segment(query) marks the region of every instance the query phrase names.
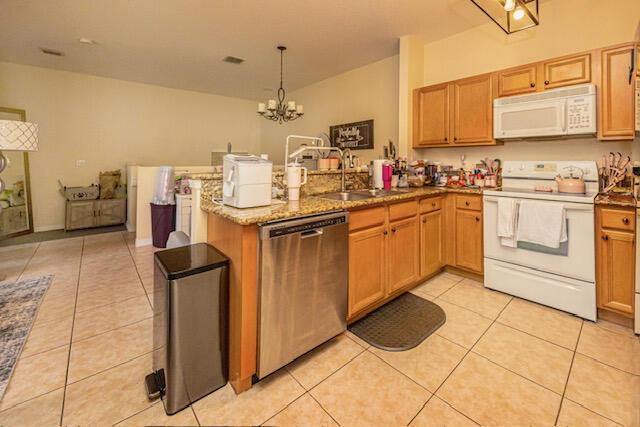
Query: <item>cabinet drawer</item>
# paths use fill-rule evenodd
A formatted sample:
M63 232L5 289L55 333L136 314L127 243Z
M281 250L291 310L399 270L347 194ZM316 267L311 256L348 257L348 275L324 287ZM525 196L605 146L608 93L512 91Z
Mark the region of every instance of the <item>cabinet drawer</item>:
M385 224L386 208L383 206L373 208L358 210L350 212L349 217L349 231L358 230L383 224Z
M427 213L435 211L441 209L442 205L442 197L434 197L420 200L420 213Z
M456 209L464 209L471 210L480 211L482 207L482 201L481 197L473 195L456 195Z
M635 231L635 220L636 214L632 211L621 210L617 209L603 208L601 210L601 227L604 228L621 230L626 231Z
M389 220L393 221L414 216L418 213L418 203L415 199L410 201L397 203L389 206Z

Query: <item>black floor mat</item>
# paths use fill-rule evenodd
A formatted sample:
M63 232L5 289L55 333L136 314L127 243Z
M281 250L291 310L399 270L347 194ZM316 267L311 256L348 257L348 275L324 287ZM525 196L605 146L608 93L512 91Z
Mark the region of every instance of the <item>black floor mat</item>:
M410 293L406 293L399 297L370 313L363 318L349 326L348 330L375 347L389 351L404 351L415 347L445 323L446 315L442 308L432 302Z

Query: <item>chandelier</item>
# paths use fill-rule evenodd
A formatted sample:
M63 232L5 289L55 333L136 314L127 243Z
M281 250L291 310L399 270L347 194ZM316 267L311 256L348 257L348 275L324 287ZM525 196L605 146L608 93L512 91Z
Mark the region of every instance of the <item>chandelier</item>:
M509 34L539 25L538 0L470 0L507 34Z
M303 105L296 105L295 101L289 101L285 103L285 97L286 93L283 87L283 53L287 48L284 46L278 46L277 49L280 50L281 61L280 68L280 85L278 91L278 100L270 99L266 103L259 103L257 112L263 117L270 120L275 121L281 124L284 122L292 121L304 115Z

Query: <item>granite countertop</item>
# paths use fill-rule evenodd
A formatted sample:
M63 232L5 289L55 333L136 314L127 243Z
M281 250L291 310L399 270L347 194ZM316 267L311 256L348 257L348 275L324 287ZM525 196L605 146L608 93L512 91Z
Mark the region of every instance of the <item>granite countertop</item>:
M600 205L610 205L624 207L631 207L635 208L637 206L637 202L634 196L630 193L608 193L606 194L598 194L595 199L595 204Z
M205 212L219 215L236 223L243 225L256 224L339 210L346 210L360 207L369 206L438 194L449 193L481 194L482 190L478 188L464 188L424 186L426 187L411 188L407 191L382 197L353 201L341 201L324 199L319 196L312 196L302 197L300 201L291 202L275 202L271 205L264 207L240 209L222 205L203 199L201 206Z

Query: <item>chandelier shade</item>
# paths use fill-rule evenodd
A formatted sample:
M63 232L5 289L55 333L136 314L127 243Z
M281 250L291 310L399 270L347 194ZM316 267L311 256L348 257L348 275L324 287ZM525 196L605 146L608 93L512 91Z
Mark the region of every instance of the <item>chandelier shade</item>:
M538 6L539 0L469 0L474 4L507 34L511 34L520 31L539 25L539 13Z

